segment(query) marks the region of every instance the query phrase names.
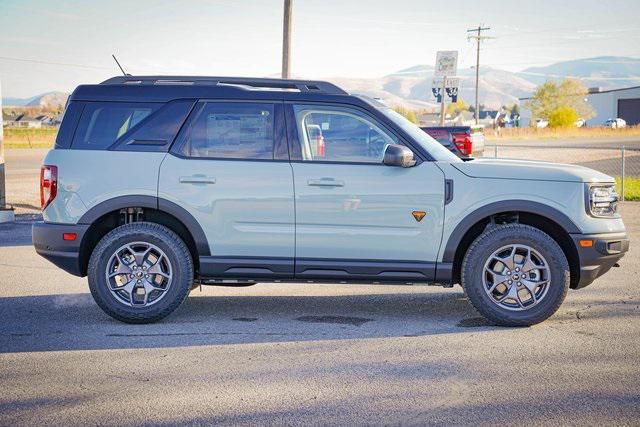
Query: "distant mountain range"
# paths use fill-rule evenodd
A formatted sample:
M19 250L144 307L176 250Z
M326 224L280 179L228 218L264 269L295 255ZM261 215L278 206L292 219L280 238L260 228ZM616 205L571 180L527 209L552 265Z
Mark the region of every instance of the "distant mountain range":
M606 89L640 85L640 58L604 56L559 62L545 67L531 67L516 73L490 67L482 67L480 74L480 102L493 110L503 105L510 105L518 102L518 98L531 95L537 86L547 80L571 77L581 79L586 87L598 87ZM379 98L391 106L401 105L413 109L437 109L431 90L434 68L430 65L417 65L380 78L345 78L337 77L327 79L351 92ZM69 94L58 92L51 92L30 98L3 98L3 106L49 106L64 105ZM459 97L471 104L475 101L475 69L461 69L459 73L461 84Z
M2 103L3 107L13 106L34 107L39 107L55 109L61 106L64 106L69 95L68 93L60 92L50 92L29 98L3 98Z
M433 109L437 107L431 89L434 67L427 65L417 65L380 78L368 79L353 79L335 78L330 80L350 92L362 94L382 99L389 106L400 105L413 109ZM536 85L510 72L488 67L483 67L480 74L481 103L492 108L498 108L503 105L510 105L518 102L518 98L531 94ZM475 96L475 70L459 70L460 84L459 98L463 99L470 103L474 102Z
M625 57L596 57L556 63L545 67L532 67L516 73L490 67L481 67L480 76L480 102L493 110L503 105L517 103L519 98L531 95L537 86L547 80L571 77L580 79L585 86L608 89L640 85L640 59ZM380 78L370 79L353 79L335 78L330 80L350 91L380 98L390 105L400 105L415 109L425 108L430 109L436 108L431 91L434 67L429 65L417 65ZM459 73L461 84L459 97L471 104L475 101L475 69L461 69Z
M549 79L556 79L569 76L581 79L587 87L599 87L606 89L640 85L640 58L605 56L560 62L544 67L532 67L515 74L537 85Z

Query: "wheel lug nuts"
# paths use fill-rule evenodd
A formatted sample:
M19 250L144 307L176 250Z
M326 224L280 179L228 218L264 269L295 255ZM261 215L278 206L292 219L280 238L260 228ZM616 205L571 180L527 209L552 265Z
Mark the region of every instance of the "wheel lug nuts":
M513 283L512 280L509 280L508 283L511 284Z

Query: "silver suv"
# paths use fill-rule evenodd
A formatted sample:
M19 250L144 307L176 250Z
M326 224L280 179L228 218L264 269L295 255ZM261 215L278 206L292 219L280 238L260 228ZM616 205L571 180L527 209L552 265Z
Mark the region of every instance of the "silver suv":
M34 224L33 238L36 251L69 273L88 277L90 290L98 305L111 316L129 323L153 322L171 313L196 285L245 285L260 282L316 282L462 285L475 309L499 325L530 325L546 319L558 309L569 289L581 289L615 265L630 245L618 209L613 178L583 167L526 161L458 158L416 126L375 100L352 95L327 82L207 77L149 77L127 76L78 87L70 97L54 149L47 154L41 174L41 196L44 221Z

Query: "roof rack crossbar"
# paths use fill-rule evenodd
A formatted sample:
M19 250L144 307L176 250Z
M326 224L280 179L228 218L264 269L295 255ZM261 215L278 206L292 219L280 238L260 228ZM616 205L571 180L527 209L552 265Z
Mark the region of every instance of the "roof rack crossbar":
M231 85L246 86L257 89L284 89L297 90L301 92L315 92L327 94L336 94L343 95L348 93L332 83L321 81L261 78L227 77L184 76L118 76L108 79L100 84L131 84L152 85L173 84L178 85L182 84L187 85Z

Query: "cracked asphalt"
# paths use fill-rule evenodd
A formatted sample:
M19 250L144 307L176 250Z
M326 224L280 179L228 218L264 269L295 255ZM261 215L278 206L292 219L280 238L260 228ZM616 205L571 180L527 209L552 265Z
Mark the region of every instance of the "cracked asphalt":
M257 425L368 425L372 424L435 425L467 424L588 425L639 425L640 413L640 251L640 203L625 203L621 211L632 240L630 252L620 266L581 291L571 291L557 314L545 322L530 328L499 328L486 323L470 306L460 288L345 285L268 284L242 288L206 287L196 291L171 317L153 325L125 325L109 318L93 302L84 279L70 276L36 255L30 244L30 225L35 215L20 214L14 225L0 225L0 425Z

